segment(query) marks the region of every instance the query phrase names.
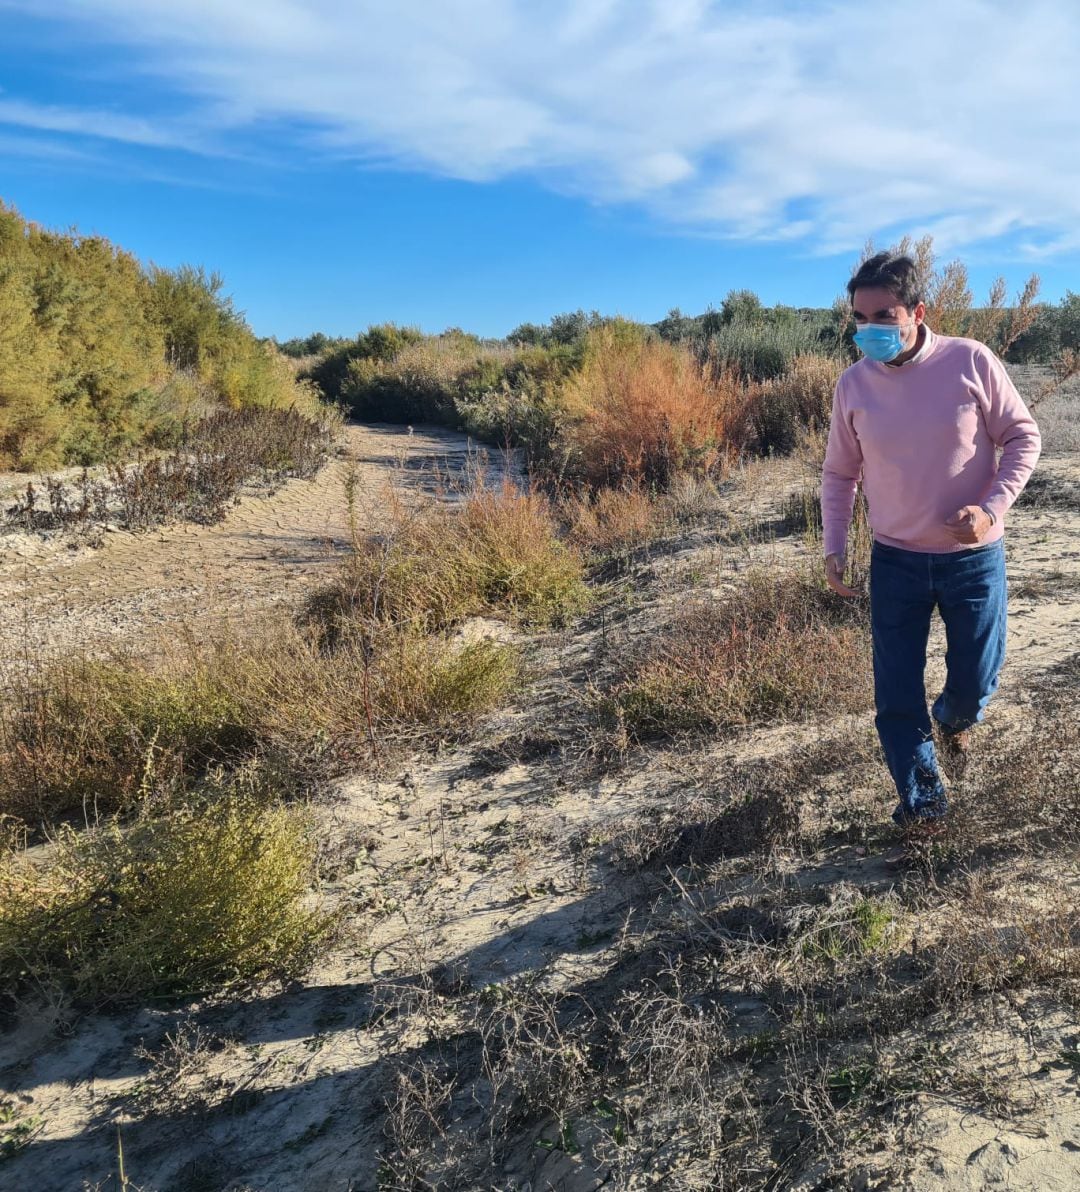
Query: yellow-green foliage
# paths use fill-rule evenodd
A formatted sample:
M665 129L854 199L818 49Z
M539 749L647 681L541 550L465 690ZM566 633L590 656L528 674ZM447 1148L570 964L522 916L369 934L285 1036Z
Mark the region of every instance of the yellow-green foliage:
M96 1004L189 994L275 976L294 976L303 971L328 940L334 921L326 912L307 904L314 873L314 847L302 812L238 795L124 828L114 821L85 832L60 831L52 860L39 868L13 856L0 864L0 987L8 997L24 987L65 989L81 1002Z
M0 467L38 468L64 463L93 463L145 442L167 439L190 413L190 389L172 382L177 371L200 386L200 396L234 407L296 405L309 412L316 404L312 388L296 384L289 367L270 346L261 345L221 291L221 279L190 268L146 271L134 257L103 238L46 231L23 220L15 210L0 205Z
M0 467L23 463L31 459L54 460L64 415L53 399L49 378L57 371L58 355L56 336L43 333L35 317L35 298L32 257L21 219L0 205Z
M455 625L470 615L503 615L514 621L542 625L561 623L586 607L588 596L580 553L558 540L555 520L547 500L536 492L522 492L509 483L497 489L482 486L465 496L457 510L436 504L410 509L388 497L392 528L383 537L359 543L336 582L314 596L310 606L312 616L326 624L332 635L338 625L367 621L414 625L431 631Z
M381 646L381 663L374 677L373 702L383 720L404 725L414 723L450 727L501 701L517 684L521 671L517 650L489 639L453 646L440 637L427 638L405 632L387 635Z

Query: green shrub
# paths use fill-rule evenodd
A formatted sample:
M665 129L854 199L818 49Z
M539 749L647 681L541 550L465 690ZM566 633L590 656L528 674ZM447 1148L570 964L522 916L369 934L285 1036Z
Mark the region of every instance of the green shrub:
M411 727L419 724L428 728L459 729L478 713L496 706L511 693L521 678L521 663L516 648L488 639L456 644L443 638L399 632L385 635L379 643L379 664L374 673L372 697L381 728L408 732Z
M737 318L730 322L721 324L705 341L701 352L718 368L731 371L752 381L764 381L780 377L789 371L797 357L820 354L822 350L822 337L820 329L812 323L795 318L759 321Z
M99 237L47 231L22 219L17 212L0 204L0 467L50 468L63 463L87 466L123 456L145 443L173 443L191 412L193 386L215 405L293 407L312 414L319 408L314 389L295 382L289 362L270 345L259 342L222 290L222 278L186 266L173 270L143 267L134 257Z
M65 990L78 1002L96 1005L189 995L275 977L295 977L304 971L330 938L335 919L324 910L309 905L308 895L314 875L314 846L304 815L298 811L238 795L124 828L114 821L80 833L64 828L57 837L54 858L41 868L11 856L0 865L0 987L8 998L25 988Z

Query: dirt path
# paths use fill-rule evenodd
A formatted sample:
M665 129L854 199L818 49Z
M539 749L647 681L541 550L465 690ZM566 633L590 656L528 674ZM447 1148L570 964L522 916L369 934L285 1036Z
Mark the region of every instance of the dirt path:
M388 483L407 493L435 489L438 474L457 477L478 460L477 445L463 434L437 427L349 425L335 457L311 480L291 480L270 493L246 495L218 526L181 523L144 533L109 532L95 548L57 535L0 533L0 655L27 649L46 656L69 649L129 642L136 634L212 616L243 618L274 603L291 600L330 572L349 539L345 482L352 469L356 470L358 523L367 530L379 527ZM497 481L507 465L499 452L487 456L488 473Z
M325 801L326 834L340 860L327 880L328 894L345 902L359 930L300 983L227 997L85 1017L58 1035L48 1010L30 1013L1 1040L0 1090L34 1126L34 1141L0 1176L0 1187L72 1188L116 1179L118 1126L131 1178L144 1188L240 1188L358 1192L382 1186L386 1098L454 1025L454 1001L523 977L546 989L604 997L604 981L617 977L624 932L639 932L665 896L660 874L617 867L606 852L620 833L656 831L650 814L702 796L733 764L806 747L853 726L839 719L755 730L736 744L721 740L650 749L595 775L576 762L576 742L557 720L570 675L595 666L599 639L625 629L594 621L529 644L535 674L525 701L494 715L477 739L381 776L358 774L340 783ZM109 535L101 550L73 552L56 543L29 543L17 558L0 541L0 644L28 622L52 644L130 638L145 624L166 625L221 608L243 611L293 597L327 572L348 536L343 480L356 463L362 524L377 527L386 476L407 491L425 486L436 459L451 473L467 466L468 440L445 430L350 427L343 453L312 482L294 481L270 497L248 498L218 527L177 526L145 536ZM1006 722L1035 679L1074 653L1080 615L1080 554L1073 532L1080 460L1064 453L1039 465L1045 481L1009 518L1010 655L994 719ZM922 1171L908 1183L866 1182L865 1187L961 1189L1007 1184L1024 1192L1076 1185L1080 1132L1071 1074L1054 1070L1037 1117L1006 1122L935 1093L920 1127ZM583 1192L603 1182L580 1156L536 1145L546 1129L529 1126L490 1177L490 1187ZM957 1033L976 1042L987 1081L1021 1078L1074 1043L1075 1021L1038 1010L1038 1032L1018 1027L998 1008L1006 1045L1030 1049L1000 1064L989 1052L997 1037L958 1022ZM786 880L803 889L849 883L874 893L898 878L879 855L842 840L819 853L773 858ZM750 562L792 557L806 547L797 539L752 543L745 548L702 545L651 561L657 573L691 566L740 574ZM884 815L892 796L876 759L867 773L838 771L848 805L864 797L872 820ZM731 508L748 525L775 519L790 476L763 471L757 497ZM625 633L647 632L660 601L685 598L686 584L649 582L642 572L641 606L626 613ZM172 1039L188 1040L183 1077L155 1086L146 1049L168 1061ZM769 1028L764 1001L748 997L731 1004L747 1037ZM839 814L841 795L809 775L815 811ZM940 682L943 642L937 629L929 683ZM823 1186L811 1177L784 1186ZM744 895L733 877L733 906Z

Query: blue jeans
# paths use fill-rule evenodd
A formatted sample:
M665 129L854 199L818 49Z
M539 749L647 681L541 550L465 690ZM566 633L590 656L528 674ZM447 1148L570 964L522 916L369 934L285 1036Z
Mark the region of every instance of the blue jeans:
M933 716L945 732L959 732L980 721L995 689L1005 654L1007 609L1004 543L1000 540L990 545L941 554L917 553L875 543L872 550L870 577L871 612L877 732L901 801L893 817L898 821L942 816L949 806L935 756L924 682L927 645L932 613L936 606L946 627L946 684L932 707Z

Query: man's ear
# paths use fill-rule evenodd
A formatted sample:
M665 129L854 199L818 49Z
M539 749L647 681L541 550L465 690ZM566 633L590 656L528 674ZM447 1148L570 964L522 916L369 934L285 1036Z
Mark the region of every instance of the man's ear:
M914 309L913 313L913 317L917 326L924 322L926 313L926 309L925 302L920 301Z

